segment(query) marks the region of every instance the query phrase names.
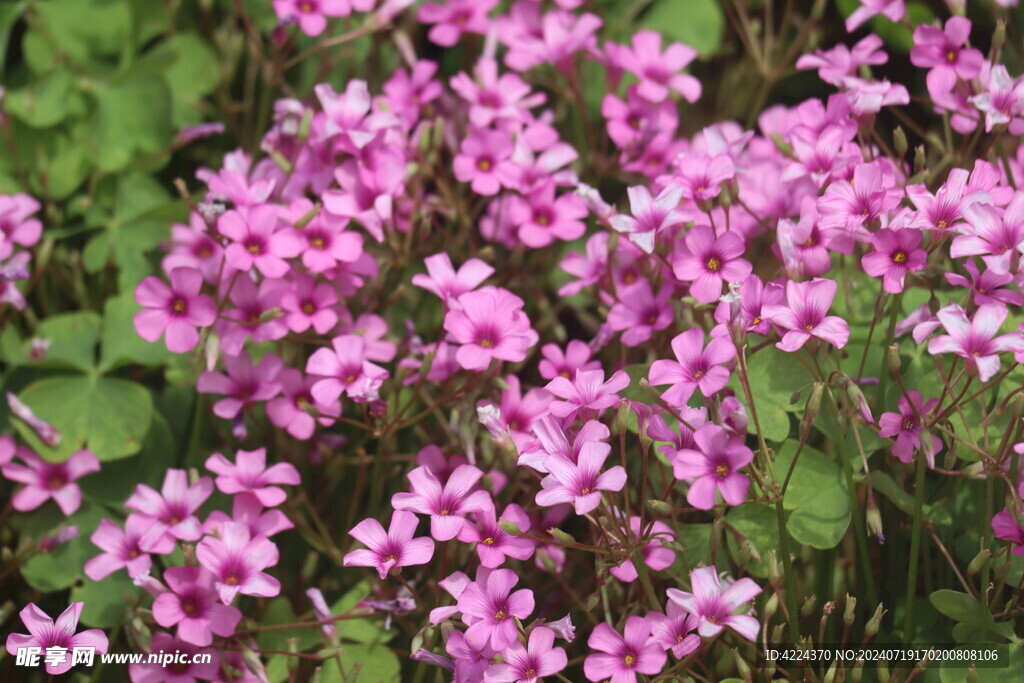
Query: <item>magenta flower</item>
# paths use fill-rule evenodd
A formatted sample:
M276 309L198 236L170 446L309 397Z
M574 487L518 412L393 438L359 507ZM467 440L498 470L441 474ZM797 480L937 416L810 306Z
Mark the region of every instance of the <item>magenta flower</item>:
M203 275L197 269L180 267L170 271L170 287L157 277L147 276L138 286L135 293L136 301L145 308L134 316L134 323L137 333L147 341L154 342L166 333L165 343L168 349L175 353L185 353L194 348L200 339L196 327L209 327L216 320L216 307L211 297L199 293L203 283Z
M675 536L670 527L662 521L656 521L650 526L649 536L642 549L641 554L645 566L655 571L660 571L667 568L673 564L675 557L675 552L663 544L672 542ZM609 572L619 580L628 583L637 580L638 574L634 561L631 557L618 565L610 568ZM642 533L640 516L632 516L629 521L631 535L630 542L639 541Z
M519 536L513 536L499 526L499 522L513 523L522 532L529 531L531 524L530 519L519 505L510 504L505 509L500 518L496 518L496 511L492 506L473 514L476 524L465 523L458 535L458 540L464 543L477 543L476 550L482 566L489 568L500 567L505 561L507 556L522 560L529 559L533 554L535 545L532 540Z
M311 394L315 401L322 404L334 404L344 392L353 397L369 382L381 380L387 376L387 370L366 359L366 345L364 337L360 335L342 335L332 339L332 348L318 348L307 361L306 372L323 378L312 385Z
M465 587L458 599L458 609L469 627L464 636L473 647L480 649L486 644L499 652L515 642L517 635L516 619L525 620L534 610L534 596L532 590L524 589L512 592L512 588L518 583L518 576L511 569L497 569L489 574L485 580L471 583Z
M684 191L681 186L669 185L659 193L657 197L653 197L646 186L629 187L627 191L633 216L618 214L608 219L612 227L619 232L627 235L630 240L646 253L652 253L658 233L683 223L689 218L687 212L678 207Z
M462 143L459 154L453 159L453 170L457 181L471 183L472 192L486 196L496 195L501 187L501 175L498 167L507 161L513 152L513 142L506 132L492 130L480 130L465 138Z
M1012 546L1012 554L1019 556L1024 556L1024 530L1007 506L992 518L991 524L995 537L1010 542ZM1024 498L1024 482L1018 486L1017 496ZM1022 452L1021 444L1017 444L1014 449L1018 454Z
M357 525L348 533L368 547L351 551L343 559L344 566L361 566L374 567L383 581L393 568L425 564L433 557L434 543L430 538L424 537L414 538L418 521L414 514L397 508L392 515L391 521L387 534L377 519L367 518Z
M980 306L987 303L1001 303L1009 305L1020 306L1024 305L1024 295L1017 291L1004 287L1015 279L1011 273L998 274L987 268L981 274L972 259L966 259L963 264L965 269L968 273L968 277L955 273L945 273L945 278L950 284L969 289L972 293L974 303Z
M474 512L481 512L494 506L490 494L483 490L471 491L483 475L481 470L471 465L462 465L454 470L443 486L431 470L422 466L411 471L408 476L413 491L393 494L392 505L396 510L409 510L431 516L431 536L438 541L448 541L457 536L466 522L465 515Z
M0 194L0 260L6 259L13 253L14 245L29 248L35 245L40 239L42 232L42 223L37 219L30 217L40 209L40 203L32 197L23 193L11 195Z
M880 161L864 163L855 166L852 180L838 180L829 184L817 205L820 216L820 228L844 229L860 240L866 240L869 235L866 228L897 207L903 197L903 189L895 187L891 171Z
M654 331L665 329L672 322L674 313L671 303L672 288L668 285L663 286L655 298L647 280L640 280L634 284L618 291L618 300L612 307L607 316L607 322L612 330L623 332L621 339L626 346L634 347L650 340Z
M928 350L930 354L953 353L965 359L966 364L977 369L980 380L984 382L999 372L1000 365L999 352L1024 352L1024 338L1018 332L996 336L1008 313L1006 306L1000 303L989 303L979 307L970 320L960 306L951 304L938 311L936 315L948 334L935 337L929 341Z
M100 581L115 571L124 568L131 578L149 571L152 564L150 554L166 555L174 551L174 540L165 533L166 526L152 518L137 514L129 514L123 530L108 519L102 519L90 539L103 553L92 558L84 564L84 574L94 581Z
M206 468L218 475L215 481L218 488L224 493L231 495L249 491L266 507L274 507L284 502L287 496L284 490L272 485L298 485L302 482L300 476L294 465L284 462L278 463L266 468L266 448L260 448L253 451L237 450L236 463L232 463L220 453L215 453L208 458L205 464Z
M698 617L685 610L682 606L669 599L666 605L666 614L650 611L645 618L652 624L651 635L651 640L658 643L667 651L671 651L676 659L681 659L696 650L701 644L701 637L694 632L698 626Z
M602 469L610 448L582 448L576 463L559 455L551 455L544 460L544 466L550 474L541 481L542 490L537 493L536 500L538 505L545 507L566 503L572 503L578 516L585 514L596 508L601 502L601 491L621 491L628 477L622 466L616 465L602 473Z
M730 372L724 365L734 358L736 350L729 338L715 337L704 347L704 332L698 328L693 328L675 337L670 343L677 360L658 359L652 363L649 373L649 381L652 386L673 385L661 395L667 403L679 407L685 405L698 387L706 398L722 390L729 380Z
M554 182L545 182L525 196L513 195L508 197L506 210L508 218L516 228L519 240L528 247L538 248L550 245L556 240L571 241L581 237L585 232L584 218L588 215L588 210L582 200L575 193L564 193L556 197L556 186Z
M285 319L291 332L302 333L311 328L318 334L326 334L336 326L339 318L336 306L339 294L333 285L325 282L317 283L311 275L302 273L295 276L289 289L282 291L280 298L280 306L287 314Z
M428 274L415 274L412 278L412 283L433 293L447 303L474 289L494 273L494 268L479 259L469 259L456 271L448 254L443 252L424 259Z
M326 29L327 23L326 17L337 17L348 16L351 12L350 0L273 0L273 7L279 18L286 21L294 19L305 34L314 37L320 35ZM370 0L370 8L375 0ZM362 4L366 4L366 0L362 0Z
M850 48L843 44L839 44L828 50L816 50L811 54L802 55L797 61L795 67L800 70L818 69L820 80L833 85L840 86L846 77L856 75L862 65L879 65L888 62L888 56L882 48L883 40L874 34L870 34Z
M916 66L930 69L927 75L927 88L932 95L949 93L956 84L958 77L966 81L979 76L985 56L978 50L964 47L970 35L971 21L963 16L954 16L947 20L944 29L924 24L917 26L913 36L915 45L910 50L910 62Z
M177 638L163 631L155 631L149 646L149 653L181 653L184 663L169 667L157 662L149 663L143 658L144 663L128 665L132 683L160 683L168 681L175 683L191 683L197 680L215 681L220 674L221 658L220 652L213 648L200 648Z
M420 7L417 18L421 23L433 25L427 35L430 40L440 46L451 47L455 45L464 33L486 34L489 23L488 14L496 5L498 0L445 0L441 2L427 2Z
M630 379L627 373L621 370L617 371L605 382L604 370L577 370L573 382L560 376L554 378L545 386L546 390L555 396L565 400L552 402L549 407L551 414L570 422L579 414L585 417L596 416L607 408L617 405L620 399L618 393L630 384Z
M466 370L484 371L494 359L515 362L525 360L527 349L536 343L537 335L531 328L528 318L522 310L524 301L505 289L488 286L476 291L464 293L456 299L457 307L453 307L445 316L444 328L460 346L456 353L457 362Z
M287 335L289 330L287 318L280 315L283 309L282 300L289 289L279 280L265 279L258 284L248 277L238 277L230 291L229 298L234 307L225 311L216 324L216 330L220 340L220 348L225 356L243 356L243 347L248 340L258 343L265 341L280 339ZM296 285L295 290L301 291L300 286ZM275 357L272 353L265 357Z
M49 648L65 648L62 661L55 663L46 662L45 666L46 672L51 676L65 673L71 669L71 651L75 648L95 648L96 653L107 654L109 644L107 637L101 629L90 629L75 633L84 603L74 601L55 621L43 612L33 603L29 603L19 614L23 623L29 629L29 634L12 633L7 636L6 649L13 658L21 648L39 648L44 655Z
M277 207L269 205L258 205L245 210L230 210L220 217L217 226L219 232L234 241L224 250L227 264L240 271L249 271L254 267L268 278L280 278L288 272L289 266L283 259L296 256L303 250L302 242L292 230L278 230L280 224Z
M261 570L278 564L279 556L278 547L264 536L252 537L246 524L238 522L227 522L220 526L220 537L206 536L196 545L196 556L202 566L211 571L216 576L215 584L221 601L226 605L231 603L237 594L265 597L274 597L280 593L280 582Z
M358 233L344 229L346 221L339 220L324 212L320 212L303 227L295 230L295 235L301 242L302 263L312 273L324 273L340 264L350 264L355 262L363 255L363 237ZM289 222L296 223L314 209L309 200L303 199L294 203L284 215Z
M934 456L942 447L941 439L930 433L931 445L925 444L922 439L920 419L925 417L939 405L938 398L932 398L923 403L921 393L911 389L906 395L900 397L898 402L899 412L886 412L879 417L879 437L897 437L892 449L892 454L905 463L910 463L915 452L920 450L924 452L930 466L934 466Z
M874 277L882 276L884 291L894 294L903 291L906 274L922 270L926 266L927 253L919 247L922 237L921 231L912 228L894 229L882 228L871 237L875 251L862 256L862 265L866 273Z
M325 404L315 401L312 395L312 388L320 379L314 376L304 376L298 369L288 368L281 371L278 377L283 395L268 401L266 408L267 416L274 425L287 430L292 437L301 440L308 440L313 434L318 423L323 426L330 426L340 414L340 407L337 403Z
M986 132L991 132L995 126L1008 124L1011 134L1018 135L1024 132L1024 127L1020 118L1024 111L1024 81L1011 78L1005 66L1000 63L989 68L984 64L981 75L987 90L969 99L978 110L985 113ZM985 79L985 71L990 71Z
M283 365L281 358L272 353L265 354L257 364L253 365L248 353L244 352L237 356L222 356L222 361L228 371L227 375L214 371L204 371L200 376L197 383L197 390L201 393L210 393L226 395L214 404L213 409L214 414L226 420L234 419L245 409L256 403L267 401L279 393L281 386L277 379Z
M684 197L695 202L707 202L718 196L721 191L721 185L735 176L736 169L731 157L726 154L719 154L712 156L705 154L687 154L675 162L678 168L677 175L672 179L682 187Z
M543 358L538 365L539 372L542 377L549 380L557 376L568 378L574 377L577 370L589 371L602 368L599 360L591 360L592 353L588 345L584 342L575 339L569 341L564 351L555 344L546 344L541 349L541 354Z
M763 591L752 579L744 578L730 583L723 589L715 566L698 568L690 573L693 594L673 588L667 589L668 598L698 618L698 633L705 638L714 637L727 627L748 640L756 641L759 625L757 619L749 614L733 614Z
M637 88L639 95L652 102L660 102L666 99L673 90L690 102L695 102L701 96L701 84L695 77L679 72L697 57L697 51L691 47L677 42L671 43L663 54L661 50L662 42L662 34L652 30L642 30L632 35L632 49L624 46L615 51L616 62L619 67L637 76L640 82Z
M162 523L166 528L165 533L173 538L185 541L196 541L201 537L202 530L195 513L211 494L214 488L213 481L207 477L202 477L194 484L189 487L187 471L178 469L169 469L166 473L160 494L146 484L138 484L134 493L125 503L123 507L137 512L149 521Z
M744 332L751 332L764 335L770 331L772 325L763 312L766 307L781 303L784 297L784 291L781 285L771 282L765 284L755 275L749 275L738 288L738 302L734 296L727 300L723 299L715 311L715 322L728 324Z
M2 466L0 470L7 479L26 485L10 499L14 509L24 512L36 509L48 500L53 499L66 517L72 514L80 508L82 496L81 490L75 481L82 477L100 470L100 463L95 454L88 450L80 450L71 455L65 463L53 463L44 461L26 447L17 451L18 457L23 461L24 465L11 462Z
M752 265L741 257L745 249L743 239L731 231L716 237L713 229L706 225L697 225L692 228L685 238L685 249L678 254L673 264L674 273L678 279L690 283L690 293L698 302L709 303L717 301L721 294L723 283L738 282L746 278L752 271Z
M637 673L652 675L660 673L666 664L667 656L659 644L650 638L652 623L640 616L629 616L626 622L624 635L620 636L611 626L603 622L595 627L588 640L588 647L600 652L588 655L584 661L584 672L588 680L596 682L610 679L615 683L637 683Z
M567 666L567 657L563 648L554 647L555 633L547 627L536 627L531 630L526 648L518 641L512 642L502 653L503 663L491 665L485 672L484 683L534 683L542 678L562 671Z
M764 306L765 315L776 325L785 331L781 341L775 345L784 351L795 352L814 336L842 349L847 343L849 336L849 326L842 318L827 315L838 288L837 283L833 280L816 278L808 282L799 282L787 281L786 286L786 304Z
M1014 272L1019 262L1020 253L1024 245L1024 195L1016 194L1005 210L1001 215L992 205L975 203L963 210L967 225L961 227L961 234L954 238L949 251L951 258L962 258L966 256L981 256L987 267L999 275Z
M733 437L722 427L708 423L697 429L693 436L697 449L680 449L673 458L673 472L677 479L697 478L691 483L686 500L697 509L712 509L716 503L716 491L721 493L723 500L730 505L739 505L745 501L750 482L749 478L738 471L753 461L753 453L740 438Z
M170 589L156 597L152 607L153 617L158 624L166 629L177 625L177 635L181 640L201 647L211 645L214 634L223 637L232 637L243 613L238 609L218 602L218 594L215 584L216 576L202 567L170 567L162 574Z
M469 120L476 128L483 129L496 124L501 127L509 123L528 123L530 109L544 103L547 97L543 92L533 93L530 85L514 73L499 73L498 62L493 58L484 56L478 60L474 69L474 78L463 71L450 78L451 89L469 104Z
M904 0L860 0L860 5L846 20L845 24L847 32L853 32L869 19L880 14L894 22L901 21L906 11Z

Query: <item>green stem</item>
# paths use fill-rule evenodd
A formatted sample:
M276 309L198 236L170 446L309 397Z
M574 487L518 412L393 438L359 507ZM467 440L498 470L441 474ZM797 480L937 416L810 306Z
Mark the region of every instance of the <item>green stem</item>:
M784 594L790 632L789 637L791 642L796 642L799 638L798 613L796 594L796 580L790 554L784 509L782 499L778 498L775 503L779 535L781 561L783 565L786 585Z
M909 563L909 572L906 605L906 619L904 631L904 643L910 643L914 627L914 608L917 586L918 566L920 551L922 530L924 495L924 483L926 468L926 460L922 454L918 454L916 468L914 513Z
M876 396L876 410L882 410L884 406L885 395L890 373L887 366L888 362L886 349L893 343L897 319L901 310L902 292L899 292L892 297L890 317L879 372L879 379L878 392Z
M655 611L660 611L663 607L658 600L657 595L650 580L647 567L644 562L643 550L641 549L634 552L632 556L632 560L643 588L652 606Z

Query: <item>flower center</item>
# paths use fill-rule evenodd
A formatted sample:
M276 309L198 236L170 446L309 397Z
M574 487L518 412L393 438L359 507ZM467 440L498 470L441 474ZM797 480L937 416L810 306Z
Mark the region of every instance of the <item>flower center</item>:
M716 467L715 472L716 476L721 479L725 478L729 475L730 471L729 466L721 464Z
M300 2L298 6L299 11L306 13L310 13L314 11L312 3L308 1Z
M487 172L491 170L492 166L491 160L484 158L478 160L477 165L478 169L482 171Z
M580 490L580 495L588 495L591 493L591 489L587 487L585 487Z
M325 242L323 238L319 237L315 237L309 240L310 246L316 249L321 250L325 247Z
M894 253L892 257L893 262L899 264L905 263L908 259L907 255L904 251L900 250Z
M384 557L386 562L397 562L397 558L395 554L390 554Z
M903 431L913 431L916 427L916 420L912 417L908 417L903 420L902 427Z
M240 584L238 577L233 574L230 575L228 575L224 581L225 584L233 586Z
M812 323L808 323L805 327L805 332L810 332L814 329L815 325Z
M536 669L531 667L527 669L523 672L525 678L532 678L536 677L537 673Z
M693 373L693 380L697 380L701 379L704 375L706 373L702 370L698 370Z
M500 609L495 612L494 617L495 620L500 622L505 620L508 616L504 609Z
M682 643L685 637L683 634L678 634L676 640L677 644L680 643Z
M936 224L936 227L941 230L945 230L948 226L948 222L944 219L940 219Z
M485 338L485 339L480 340L479 345L484 348L493 348L494 344L491 340Z
M183 611L190 616L196 612L196 605L191 601L183 601L182 606Z
M185 299L179 298L173 302L172 307L173 311L178 314L182 314L186 311L187 305Z
M548 226L551 221L550 217L545 213L539 213L535 218L535 222L539 225L544 226Z
M952 63L956 62L957 55L955 50L951 49L946 52L946 58L947 62Z
M489 537L482 539L481 543L485 545L490 546L494 545L495 541L493 537Z
M711 271L718 271L721 266L720 260L715 257L711 257L707 259L706 265L707 269Z
M356 376L354 374L350 374L346 376L345 381L346 383L350 384L356 380Z
M447 516L451 514L451 511L448 509L442 509L439 514L442 516Z
M136 559L138 558L140 554L138 550L136 549L132 549L128 554L129 559Z
M305 314L310 315L314 313L315 309L315 305L311 301L307 301L302 305L301 309Z
M253 243L248 246L247 249L250 253L254 255L259 255L262 250L261 245Z
M630 653L625 655L623 659L626 666L631 668L636 665L637 658L634 654Z
M65 478L58 474L51 477L48 482L48 487L52 490L57 490L63 488L67 483Z

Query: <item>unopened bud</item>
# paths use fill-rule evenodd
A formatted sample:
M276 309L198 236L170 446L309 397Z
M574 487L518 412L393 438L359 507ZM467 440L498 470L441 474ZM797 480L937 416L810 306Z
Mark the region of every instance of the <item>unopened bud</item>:
M286 314L281 307L276 307L263 312L259 318L259 323L267 323L282 317Z
M968 576L972 576L980 573L991 557L991 551L988 549L982 549L970 562L967 569Z
M886 349L888 367L890 372L894 375L900 375L902 363L899 352L899 348L897 344L892 344Z
M522 531L518 525L511 521L502 519L498 523L498 527L510 535L515 536L522 536Z
M856 598L848 594L846 594L845 606L843 620L845 625L849 627L854 623L857 600Z
M863 420L868 423L873 423L874 421L870 408L863 393L854 381L850 380L846 386L847 395L852 404L856 407Z
M868 637L872 637L876 635L880 628L881 621L886 612L881 602L876 609L873 615L865 627L865 633Z
M993 33L991 47L993 55L997 55L1005 43L1006 35L1006 21L1001 19L997 21L996 27Z
M768 574L769 582L773 585L778 585L781 581L783 573L782 568L778 560L777 555L775 550L771 550L768 555Z
M777 149L784 155L791 158L796 158L792 148L779 133L772 133L770 137Z
M895 150L899 159L903 159L906 154L909 147L906 135L901 126L897 126L893 133L893 137Z
M770 642L777 643L781 642L783 632L786 628L786 624L778 624L773 628L771 636Z
M565 545L573 545L576 543L576 539L572 535L557 528L553 527L548 529L548 533L561 543Z
M301 230L305 228L320 212L323 206L318 202L295 223L294 227Z
M740 654L737 648L732 648L733 657L739 674L743 680L748 682L752 680L752 673L749 665Z
M304 109L303 116L300 122L297 135L300 141L304 141L308 139L310 134L312 121L314 114L313 109Z
M866 523L868 532L875 536L879 544L885 544L885 538L881 515L873 496L869 498L866 513Z
M823 683L832 683L836 680L836 676L837 672L838 662L833 662L827 671L823 679Z
M648 499L647 504L648 508L654 512L666 515L671 514L672 506L666 501L655 499Z
M760 561L761 557L752 544L748 541L744 541L740 547L737 560L741 566L745 566L752 558L755 561Z
M287 174L291 173L293 169L291 162L282 155L279 151L272 149L269 154L271 158L279 167L283 171Z
M918 145L915 149L914 164L915 170L922 170L926 169L928 164L927 157L924 145Z
M778 593L773 592L766 602L763 610L764 620L765 622L769 622L774 616L778 609L779 603L779 598Z
M850 681L853 683L858 683L862 679L864 663L862 659L859 659L856 663L852 670L850 672Z
M805 599L800 609L801 616L808 617L813 613L817 599L816 595L812 595Z
M633 412L627 399L620 400L613 426L613 433L618 434L625 434L628 430L630 414Z

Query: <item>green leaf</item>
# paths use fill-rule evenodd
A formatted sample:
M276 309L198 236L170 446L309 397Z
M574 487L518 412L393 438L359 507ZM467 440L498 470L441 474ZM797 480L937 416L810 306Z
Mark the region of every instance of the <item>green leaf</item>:
M45 0L33 4L50 39L77 62L84 63L90 61L95 56L114 56L120 54L129 44L128 38L131 28L131 10L128 3L108 0Z
M914 506L914 499L912 495L901 488L891 477L888 473L874 470L871 474L871 484L873 488L891 501L902 511L908 514L913 514ZM952 524L952 518L948 510L936 504L925 504L923 510L925 519L940 526L948 526Z
M311 627L290 627L292 628L274 629L260 632L257 638L261 649L266 650L289 650L288 641L296 638L299 651L305 651L322 641L322 635L319 628ZM289 601L283 597L279 597L272 600L266 612L260 619L260 625L264 626L296 623L300 621L294 612Z
M725 23L724 17L720 4L714 0L659 0L640 19L640 27L662 32L668 39L690 45L702 55L709 55L716 52L724 35Z
M321 682L326 683L354 682L363 683L392 683L400 680L401 666L397 656L386 647L360 644L345 644L341 646L343 652L340 656L340 663L346 677L342 678L337 662L325 661L321 673Z
M81 578L84 563L101 552L89 539L99 522L105 515L103 509L85 502L77 512L67 519L67 526L77 526L78 535L73 539L56 547L53 552L35 555L24 564L20 570L23 577L34 589L44 592L52 592L67 589L73 585ZM55 530L54 525L49 525L47 529L33 532L32 525L25 530L36 542ZM53 520L51 514L44 514L43 518ZM32 513L33 518L46 508ZM53 503L48 502L45 506L56 508Z
M43 444L33 430L20 420L13 421L24 440L45 459L52 461L65 461L74 451L84 448L92 450L101 461L121 459L138 452L151 423L153 411L151 395L145 387L130 381L92 375L51 377L35 382L21 392L19 396L40 418L50 423L62 433L62 441L55 450Z
M836 487L820 491L819 496L804 503L789 515L786 526L791 536L798 542L820 549L832 548L839 544L849 525L851 512L847 494L844 488Z
M5 65L5 60L10 33L14 25L20 16L22 11L22 7L20 3L8 3L4 4L0 4L0 72Z
M393 635L378 626L370 619L350 619L337 622L339 634L343 639L357 642L371 644L388 642ZM369 595L371 588L369 582L361 581L350 590L331 607L332 614L337 615L345 614L354 608L358 603Z
M81 618L81 623L87 626L109 629L114 629L124 621L128 605L137 602L143 594L142 588L136 587L125 571L119 571L98 582L93 581L85 576L82 585L72 588L70 600L84 602ZM94 554L101 552L97 547Z
M182 33L171 37L159 44L147 54L143 61L155 64L166 61L168 65L160 69L163 73L171 90L173 98L173 121L175 128L196 124L203 119L199 105L201 97L210 93L216 87L219 77L217 67L217 56L205 41L196 34Z
M97 164L101 171L112 172L121 170L140 157L158 154L166 149L171 141L172 133L171 109L173 104L170 89L163 78L145 70L136 69L127 73L122 80L97 91L98 108L95 123L96 144L95 149Z
M784 509L792 511L787 520L787 530L797 542L821 549L835 547L841 540L849 524L851 512L845 479L840 467L832 460L813 447L805 446L799 456L783 501ZM774 467L777 476L784 480L796 452L797 443L789 440L777 454Z
M777 518L775 510L767 505L756 503L746 503L730 509L725 518L732 527L746 538L761 557L760 561L752 560L746 565L751 574L760 577L767 577L768 569L767 561L769 551L778 549L779 542ZM726 536L734 554L739 551L739 544L730 532Z
M100 316L93 312L80 312L55 315L44 320L37 329L36 337L50 340L51 344L47 350L45 360L47 364L54 361L69 364L81 370L89 370L95 366L95 357L96 345L99 338L101 321Z
M164 342L151 343L144 340L136 333L133 320L134 316L141 308L130 295L108 299L105 306L103 324L100 368L105 371L126 363L136 363L149 366L166 362L175 356L165 348Z
M173 466L175 449L174 436L165 418L159 412L154 412L150 428L144 439L142 448L138 454L118 461L116 466L105 468L101 476L84 478L80 484L84 496L90 500L120 507L134 491L137 484L146 484L158 490L168 468Z
M812 380L806 369L792 353L787 353L769 345L754 354L747 361L749 382L759 414L762 406L766 408L776 406L790 412L803 412L806 392L801 395L802 399L792 406L789 402L794 393L809 384ZM739 389L738 381L734 378L731 382Z
M77 97L80 101L81 96L74 87L73 77L67 69L58 69L32 82L28 87L9 92L3 101L6 111L33 128L48 128L61 123L72 110L81 108L81 102L72 104L71 100Z

